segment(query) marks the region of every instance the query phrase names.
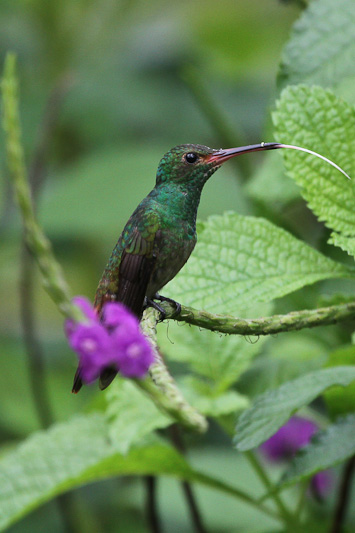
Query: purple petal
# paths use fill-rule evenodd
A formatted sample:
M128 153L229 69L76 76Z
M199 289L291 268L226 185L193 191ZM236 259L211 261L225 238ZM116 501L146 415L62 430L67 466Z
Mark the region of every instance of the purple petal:
M320 500L324 500L329 493L333 485L333 478L332 474L330 470L326 470L319 472L312 477L311 482L310 488L312 493L316 499Z
M97 314L91 303L86 297L80 296L75 296L72 300L73 303L78 307L79 307L84 314L89 320L93 321L97 321L98 319Z
M295 454L298 449L308 444L312 436L317 430L316 424L310 420L299 417L293 417L283 426L269 439L261 445L260 449L269 460L274 461L278 461L290 458Z
M74 320L68 319L67 319L64 324L64 329L66 337L69 339L75 330L77 326L77 324Z
M90 382L97 378L101 371L107 364L108 359L112 349L112 343L109 335L105 328L100 323L96 323L78 324L74 331L69 338L69 344L79 357L80 371L84 381Z
M154 356L150 345L148 341L140 331L136 336L129 339L126 338L121 344L121 349L119 353L119 362L118 364L120 372L123 376L133 378L143 378L147 373L151 365L154 361Z
M103 322L107 328L112 328L139 329L139 322L138 318L129 311L123 304L116 302L107 302L103 308Z

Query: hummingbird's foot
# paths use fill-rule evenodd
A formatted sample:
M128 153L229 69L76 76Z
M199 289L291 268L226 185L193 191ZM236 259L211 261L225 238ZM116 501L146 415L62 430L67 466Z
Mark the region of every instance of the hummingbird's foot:
M164 321L166 317L166 312L160 304L155 301L156 300L157 300L161 302L167 302L174 306L175 307L175 311L172 317L173 318L181 313L181 304L170 298L162 296L157 293L152 297L154 298L150 299L146 297L145 299L145 303L144 307L152 307L158 311L161 315L160 321Z
M161 315L160 320L161 322L165 320L166 316L166 313L164 309L156 302L152 299L145 298L145 308L150 307L152 307L157 310L160 314Z
M173 318L181 313L181 304L172 299L168 297L165 297L157 293L156 293L153 298L153 300L157 300L161 302L167 302L175 307L175 311L172 317Z

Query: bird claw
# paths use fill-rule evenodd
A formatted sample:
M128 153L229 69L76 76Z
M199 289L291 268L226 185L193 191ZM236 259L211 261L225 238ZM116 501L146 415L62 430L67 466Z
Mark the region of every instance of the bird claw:
M150 299L146 298L146 307L150 306L160 312L161 316L160 321L164 321L166 317L166 312L161 305L154 300L157 300L161 302L167 302L172 305L175 306L175 311L171 318L173 318L177 316L181 313L181 304L170 298L162 296L157 293L152 297L154 298Z

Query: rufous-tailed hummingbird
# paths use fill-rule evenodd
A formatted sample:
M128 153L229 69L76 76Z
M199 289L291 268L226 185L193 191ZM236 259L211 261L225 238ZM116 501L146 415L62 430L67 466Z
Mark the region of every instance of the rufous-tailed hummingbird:
M241 147L215 150L203 145L186 144L174 147L163 156L158 167L155 187L138 206L129 219L120 236L102 276L96 293L94 305L99 316L105 303L111 301L121 302L141 319L144 307L155 299L163 299L157 294L180 270L189 258L196 244L196 218L202 190L209 177L226 161L234 157L245 153L283 148L292 148L308 152L325 160L345 174L337 165L320 155L307 149L278 143L263 143ZM110 366L102 372L100 378L100 388L104 389L109 385L118 372ZM79 367L74 378L73 392L78 392L82 385Z

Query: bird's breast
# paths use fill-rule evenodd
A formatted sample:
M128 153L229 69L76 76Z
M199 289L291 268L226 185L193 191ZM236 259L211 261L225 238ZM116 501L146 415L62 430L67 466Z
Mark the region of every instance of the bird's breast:
M150 298L172 279L173 279L184 265L190 256L196 244L196 235L195 228L188 223L179 221L175 226L161 229L160 234L157 240L154 252L156 255L156 262L148 288L147 293L148 298Z

